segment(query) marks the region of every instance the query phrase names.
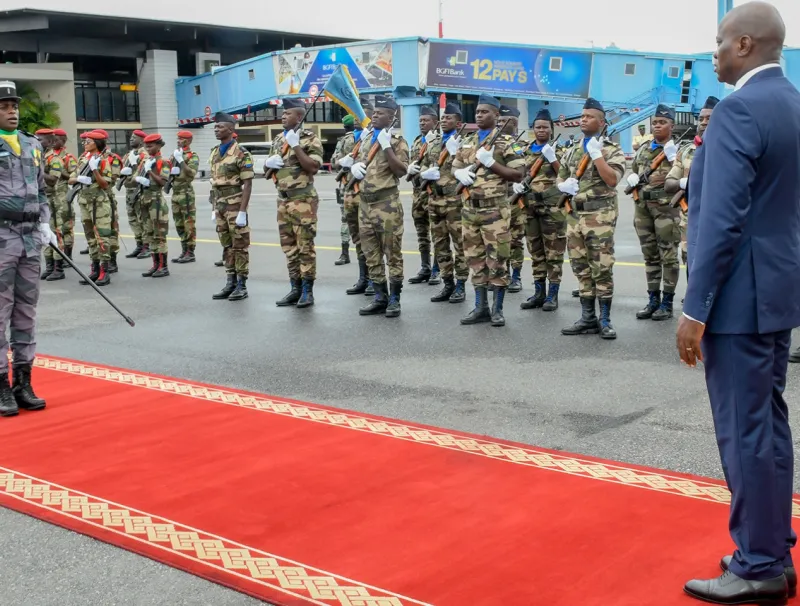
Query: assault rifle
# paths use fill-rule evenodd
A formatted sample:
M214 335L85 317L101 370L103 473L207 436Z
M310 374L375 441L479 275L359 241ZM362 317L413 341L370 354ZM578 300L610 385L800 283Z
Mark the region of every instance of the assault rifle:
M498 127L495 133L489 141L482 146L486 149L490 151L501 134L502 134L506 127L511 122L506 121L502 126ZM474 173L483 165L477 160L467 168L468 171ZM456 195L461 195L466 189L468 195L468 187L461 183L460 183L456 190Z
M353 158L357 157L360 150L361 144L365 138L365 135L369 132L366 128L361 130L361 134L353 149L348 155ZM340 169L335 178L336 183L340 183L346 176L350 171L349 167L346 168L344 167Z
M123 185L128 176L123 175L118 181L115 187L117 191L121 191ZM131 155L133 152L133 150L126 155L126 163L124 168L129 168L134 169L136 165L130 163ZM136 154L138 160L140 155Z
M411 182L414 189L418 189L422 186L421 179L418 174L414 175L406 175L406 181ZM425 156L427 152L428 146L428 142L423 135L423 143L420 149L419 154L416 160L417 163L421 162ZM437 121L433 128L429 132L435 131L441 121Z
M444 165L450 155L445 142L443 141L441 152L437 160L437 168L441 169ZM462 126L454 136L456 137L460 137L465 129L467 125L462 123ZM429 181L428 183L427 190L428 194L432 193Z
M648 167L643 172L637 185L632 187L628 185L625 190L626 195L631 195L636 203L640 200L639 192L644 186L648 184L652 175L661 165L666 160L666 156L663 150L653 159ZM680 142L683 140L687 133L691 132L691 129L687 129L675 143L676 147L679 147Z
M66 197L67 203L72 204L75 198L78 194L84 187L84 183L75 183L69 187ZM92 172L90 168L89 161L94 156L90 156L87 161L83 168L80 172L78 176L88 176Z
M528 175L521 183L525 189L522 193L516 194L511 198L510 203L512 205L516 203L522 207L521 199L531 191L530 186L540 171L544 163L545 159L542 154L533 164L530 169ZM555 150L560 135L554 141L548 142Z
M366 164L367 168L374 159L380 149L380 143L376 140L372 145L369 151ZM345 191L353 190L357 194L360 189L358 183L359 179L351 179L348 183L348 185ZM394 117L388 128L389 130L393 129L397 121L397 117ZM365 135L362 135L361 142ZM374 131L371 130L370 133Z
M139 183L137 189L134 199L134 203L139 203L144 193L145 186ZM149 158L141 161L141 167L138 172L137 177L144 177L148 171L146 167L150 159Z
M576 171L575 178L579 181L588 168L591 158L588 152L584 154ZM563 194L557 206L564 209L566 213L571 215L573 211L571 204L574 195L567 194ZM607 121L598 138L602 142L608 131L608 124Z
M301 120L296 126L292 128L293 131L298 132L316 103L324 94L324 88L315 98L311 104L307 107L304 115ZM270 168L265 170L264 175L265 179L271 179L277 183L277 169ZM290 150L288 143L284 142L280 154L281 158L285 158L288 154Z

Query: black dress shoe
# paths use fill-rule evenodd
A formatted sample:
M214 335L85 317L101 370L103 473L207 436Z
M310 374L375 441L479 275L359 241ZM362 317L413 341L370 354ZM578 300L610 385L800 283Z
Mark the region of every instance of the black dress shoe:
M794 567L785 567L784 574L786 576L788 587L788 597L792 598L796 597L797 591L797 574ZM732 558L731 554L723 557L720 563L720 567L723 571L727 571Z
M753 581L740 578L728 570L719 577L711 580L691 580L684 587L684 592L693 597L710 603L727 605L783 606L787 605L788 589L787 579L784 575L770 579Z

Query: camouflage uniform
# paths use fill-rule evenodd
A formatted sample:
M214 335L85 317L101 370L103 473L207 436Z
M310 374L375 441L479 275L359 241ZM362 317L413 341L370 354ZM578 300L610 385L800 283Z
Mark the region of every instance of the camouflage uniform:
M83 186L78 194L83 230L88 243L90 257L94 263L107 262L111 259L111 244L113 235L111 202L108 194L94 181L89 185ZM102 177L110 186L112 175L111 165L107 158L103 157L98 169ZM84 169L89 160L91 154L86 153L81 156L75 171L70 178L76 178Z
M417 236L418 249L422 260L418 278L415 282L427 281L430 277L431 226L428 207L429 199L426 183L417 176L412 179L413 188L412 195L412 206L411 213ZM430 147L423 135L418 135L413 142L409 154L410 162L422 162Z
M45 191L47 198L50 211L50 219L49 223L53 232L62 240L62 227L60 222L63 218L63 214L59 212L58 203L56 199L57 195L57 189L62 182L62 176L66 170L62 163L62 157L54 150L50 149L44 153L44 174L57 178L58 182L54 186L50 186L45 181ZM48 265L48 270L41 275L44 278L48 277L52 269L54 254L52 247L46 246L44 252L44 256ZM66 194L66 181L65 180L63 189ZM63 242L59 242L60 246L64 246Z
M331 159L331 166L336 168L338 160L351 152L355 144L355 141L352 132L348 132L339 139ZM342 189L345 179L337 186L336 192L337 202L340 206L341 219L340 232L341 242L343 246L349 246L350 238L350 234L344 207L344 196Z
M148 243L152 255L165 255L168 251L167 238L169 223L169 210L160 185L150 178L150 185L143 188L139 201L143 212L147 213L147 221L144 227L143 235ZM142 161L137 172L144 172L143 167L149 160L154 159L155 163L150 171L166 180L169 176L170 164L159 154ZM143 175L148 179L146 171Z
M360 196L349 186L353 178L349 172L342 181L345 192L343 195L343 211L348 228L349 235L356 250L357 257L362 260L363 256L359 226L359 220ZM346 135L343 144L341 157L351 153L356 144L355 133L360 133L359 137L366 131L357 129L354 133Z
M118 208L115 193L115 185L118 179L121 178L122 162L121 157L111 152L107 146L103 153L103 157L107 159L111 168L111 178L110 185L106 190L111 206L111 223L112 227L111 248L112 262L116 264L116 256L119 250L119 223ZM112 271L116 271L115 267Z
M526 209L518 204L510 205L510 254L509 259L512 272L518 279L522 268L525 256L525 242L527 215ZM508 196L513 196L513 192L509 187Z
M125 159L125 165L132 169L132 173L130 176L122 177L125 190L127 218L135 239L136 244L139 249L137 254L142 252L142 245L146 242L143 237L143 225L145 221L145 215L142 210L141 206L137 197L139 186L135 181L137 166L141 166L141 162L148 157L145 147L143 145L128 153ZM148 255L148 251L143 252L143 258Z
M696 144L692 143L681 148L667 176L668 179L680 180L682 178L688 178L692 161L697 149ZM680 246L683 265L687 264L687 229L688 213L679 207L680 215L680 231L681 241Z
M175 162L173 157L170 161L170 169L178 165L181 169L180 174L174 176L173 181L171 201L173 220L178 234L181 240L182 250L193 254L196 244L196 209L195 194L193 183L199 168L199 155L186 148L183 152L183 161L180 165Z
M249 273L249 259L250 229L249 224L239 228L235 223L242 200L242 182L254 179L253 162L250 153L239 146L234 139L223 156L219 155L219 145L213 148L209 161L211 180L211 199L216 211L216 228L223 251L225 262L226 274L246 278Z

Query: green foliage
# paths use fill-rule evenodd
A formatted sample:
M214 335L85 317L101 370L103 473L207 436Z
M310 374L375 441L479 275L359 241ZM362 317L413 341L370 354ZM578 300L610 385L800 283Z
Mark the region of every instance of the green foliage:
M60 107L57 103L50 101L43 101L37 91L31 85L22 83L18 86L17 93L21 98L19 105L20 113L20 120L19 129L33 134L37 130L44 128L54 129L61 125L61 120L58 112Z

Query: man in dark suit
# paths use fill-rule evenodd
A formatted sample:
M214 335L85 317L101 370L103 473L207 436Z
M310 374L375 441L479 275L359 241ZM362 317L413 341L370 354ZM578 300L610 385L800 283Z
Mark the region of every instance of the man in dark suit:
M792 580L797 585L790 551L797 539L791 528L793 477L793 449L784 392L791 330L800 325L800 93L784 76L779 64L786 28L776 8L763 2L751 2L734 9L720 22L714 58L719 80L736 86L734 91L716 107L689 177L688 289L676 337L681 360L692 367L703 360L723 472L732 494L729 527L737 551L720 562L725 574L715 579L689 581L684 590L692 596L717 604L785 604Z

